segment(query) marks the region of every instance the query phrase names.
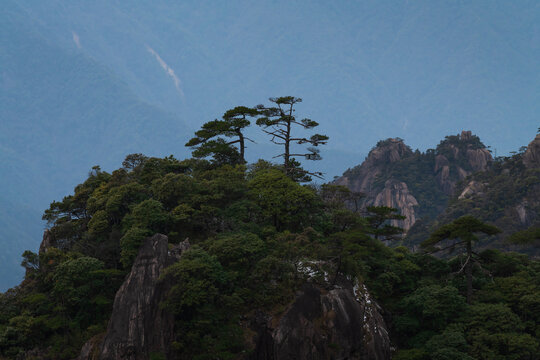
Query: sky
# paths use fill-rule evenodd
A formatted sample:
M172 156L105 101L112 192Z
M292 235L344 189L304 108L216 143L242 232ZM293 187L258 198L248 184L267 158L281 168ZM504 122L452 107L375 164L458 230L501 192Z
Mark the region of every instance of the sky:
M478 134L487 143L504 155L529 142L539 125L540 91L540 4L536 1L274 1L262 2L238 1L196 1L112 2L99 0L94 2L28 2L27 9L48 26L55 35L106 66L125 81L142 99L177 114L195 129L205 121L220 116L226 109L240 104L253 105L263 102L270 96L292 95L304 98L300 112L320 122L331 137L330 149L365 154L378 139L399 136L414 148L424 149L435 146L444 136L466 129Z

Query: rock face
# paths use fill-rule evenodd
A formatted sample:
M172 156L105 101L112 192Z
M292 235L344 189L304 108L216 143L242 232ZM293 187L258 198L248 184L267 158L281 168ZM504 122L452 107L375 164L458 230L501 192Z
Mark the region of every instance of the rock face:
M410 156L414 153L400 138L391 138L379 143L375 148L371 150L366 159L361 165L353 170L354 174L345 174L334 182L337 185L342 185L347 186L350 190L366 194L364 201L363 206L375 205L376 206L390 206L398 209L402 215L408 218L404 221L393 221L391 225L398 226L407 230L413 225L416 220L416 215L414 207L418 205L418 201L409 191L407 185L403 182L396 179L390 179L386 181L383 189L374 187L374 183L383 172L385 168Z
M528 145L527 149L523 155L523 162L527 168L540 168L540 134L537 134L534 140Z
M373 182L380 173L386 164L397 162L413 153L411 149L405 144L402 139L396 138L391 138L384 141L379 142L378 146L371 150L363 163L358 167L354 169L354 176L343 176L337 179L334 183L337 185L343 185L356 192L368 193L372 190Z
M130 273L116 294L112 313L107 330L102 341L90 340L83 348L79 359L126 359L135 360L149 359L151 353L164 355L168 359L172 358L170 346L174 338L174 317L158 306L161 302L171 285L158 279L165 268L177 260L181 251L189 248L189 243L183 242L170 254L168 248L168 239L165 235L157 234L145 240L134 263Z
M439 186L444 193L449 196L453 195L457 182L463 180L474 172L483 171L487 170L492 159L491 155L487 149L483 148L473 148L471 143L467 144L473 137L471 131L463 131L459 137L459 141L463 142L467 146L460 148L454 144L449 144L445 150L445 155L441 154L436 155L435 159L434 172L436 180ZM466 170L464 167L466 163Z
M402 227L405 231L409 230L420 217L421 212L427 213L426 207L432 206L418 201L422 196L428 199L439 198L446 199L454 194L457 183L475 172L487 170L492 160L491 154L470 131L464 131L459 135L447 137L435 150L430 150L425 154L415 153L398 138L385 140L378 143L361 165L345 172L343 176L335 180L333 184L346 186L352 191L361 192L366 195L362 205L365 207L371 205L396 207L402 215L407 216L405 221L393 221L392 225ZM414 191L427 191L422 189L411 190L416 183L425 183L426 178L432 178L435 186L429 190L432 194L419 194ZM408 166L414 166L410 172L422 169L422 173L404 176ZM401 174L396 176L395 167L401 165ZM444 208L439 204L440 211ZM402 178L406 176L409 180Z
M309 359L320 360L324 359L377 360L390 359L390 343L385 323L379 312L379 307L371 298L365 287L357 285L353 287L349 282L346 286L337 286L329 290L323 290L311 283L307 283L299 293L292 304L280 318L273 318L262 313L256 315L253 324L257 331L255 350L250 360Z
M54 238L50 230L48 230L48 229L44 231L43 238L39 248L39 254L41 255L45 253L48 249L55 246L55 243Z
M384 189L378 193L373 203L376 206L385 206L395 208L400 210L400 213L406 217L404 221L392 220L391 222L393 226L399 226L409 230L416 221L416 216L414 207L419 205L415 197L410 193L406 184L402 182L392 179L386 181Z
M484 187L484 185L474 180L472 180L466 186L458 197L459 200L471 197L474 195L481 195Z

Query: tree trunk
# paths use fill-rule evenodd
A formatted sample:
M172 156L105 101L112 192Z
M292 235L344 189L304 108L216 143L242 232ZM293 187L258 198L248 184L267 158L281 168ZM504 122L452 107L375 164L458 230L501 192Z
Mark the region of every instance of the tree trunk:
M286 137L285 142L284 165L286 174L289 175L290 171L290 129L291 127L290 120L287 124Z
M472 244L471 240L467 241L467 253L468 259L467 257L466 272L467 292L466 295L467 303L471 305L472 299Z
M242 133L238 128L236 131L239 138L240 155L241 157L242 163L246 163L245 158L245 144L244 137Z

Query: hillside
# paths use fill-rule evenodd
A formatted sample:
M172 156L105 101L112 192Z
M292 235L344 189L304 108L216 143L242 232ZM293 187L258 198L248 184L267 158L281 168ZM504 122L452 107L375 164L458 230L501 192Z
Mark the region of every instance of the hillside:
M36 215L51 201L73 187L96 164L112 171L128 153L141 152L154 156L186 155L181 145L186 126L193 130L203 122L220 116L222 110L238 105L251 106L278 93L298 94L305 99L305 115L321 122L332 140L320 170L326 173L326 181L356 163L375 141L389 135L402 137L421 150L430 145L431 139L474 125L473 130L497 145L501 155L517 147L536 126L536 115L540 109L537 90L540 78L536 60L540 53L537 40L538 7L534 1L504 4L407 2L398 5L384 2L302 4L283 0L270 3L246 3L241 1L180 3L166 0L130 3L105 1L4 0L0 20L0 142L3 193L0 211L9 213L6 203L15 208L17 228L41 229L43 224ZM39 235L34 229L31 236L10 232L0 238L1 243L18 250L38 247ZM269 147L252 146L256 152L249 161L270 155ZM17 270L1 267L11 277ZM516 127L506 119L520 119ZM10 279L13 285L20 277Z
M24 252L25 281L0 296L0 357L50 359L202 359L223 358L256 359L325 359L329 358L370 359L438 359L489 359L498 358L535 359L538 352L540 282L538 262L518 254L487 250L478 254L471 271L474 278L472 300L465 300L464 256L459 254L447 261L422 253L413 253L402 246L391 250L374 237L370 219L346 208L338 199L342 188L301 185L285 175L283 167L262 160L250 165L221 164L198 159L151 158L140 155L127 156L122 167L110 173L96 167L72 194L52 203L43 215L52 227L45 231L39 253Z
M433 222L425 224L412 230L408 242L411 246L415 245L441 224L448 223L462 215L469 214L477 218L495 225L504 232L492 240L483 242L481 248L496 247L507 250L521 251L536 256L540 256L540 250L538 240L528 245L522 245L512 244L505 241L511 235L520 231L540 229L540 134L528 145L509 157L496 158L487 171L475 173L468 177L456 187L455 195L451 199L447 207Z
M460 135L447 136L435 149L429 149L424 153L413 151L400 139L389 139L379 142L371 151L363 163L347 171L332 183L347 186L350 190L364 194L360 204L364 208L371 205L392 207L398 209L400 214L406 216L405 220L393 220L393 224L408 231L403 243L415 250L438 227L465 215L472 215L484 221L494 224L502 229L503 233L482 244L483 248L491 247L524 252L534 255L539 255L537 246L512 244L504 240L518 231L538 229L539 198L539 136L512 156L493 159L489 151L478 137L464 130Z

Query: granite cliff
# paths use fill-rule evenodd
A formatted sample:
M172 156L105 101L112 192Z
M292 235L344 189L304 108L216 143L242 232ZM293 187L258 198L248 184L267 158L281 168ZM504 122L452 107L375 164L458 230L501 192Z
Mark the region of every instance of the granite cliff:
M173 341L174 331L174 317L158 306L171 284L160 282L159 278L165 267L173 263L177 259L168 252L168 239L165 235L157 234L144 242L129 274L120 288L117 292L114 302L113 310L106 333L93 338L85 344L78 359L82 360L89 359L148 359L151 353L170 354L170 345Z
M348 170L339 178L334 181L335 184L347 186L351 191L364 193L363 206L387 206L397 208L402 215L407 217L402 221L393 220L393 225L402 227L407 231L421 218L433 218L444 210L448 198L454 194L457 184L473 173L487 170L492 162L491 154L475 135L468 131L464 131L456 136L448 136L434 149L429 149L424 153L414 151L398 138L391 138L380 142L372 149L363 163L356 167Z
M449 222L464 214L469 214L498 226L503 232L491 242L480 244L481 247L493 246L509 250L519 250L535 255L539 254L538 249L532 245L521 247L504 242L503 239L518 231L540 227L540 164L540 135L536 135L535 139L518 153L508 157L497 158L487 171L475 173L455 188L455 195L451 200L447 208L440 214L436 220L438 224ZM432 224L415 234L414 238L424 236L433 228Z
M382 360L390 358L390 341L387 328L379 307L364 285L340 278L338 284L323 286L307 281L282 316L272 315L259 310L248 321L247 329L255 334L252 343L253 352L247 358L253 360L302 359L334 359ZM181 256L189 247L187 240L168 251L168 237L157 233L144 241L130 272L116 294L113 309L106 332L93 337L83 347L77 360L118 359L141 360L160 355L168 359L176 359L171 347L175 337L174 316L160 306L172 284L159 278L165 268L177 261L182 261Z

